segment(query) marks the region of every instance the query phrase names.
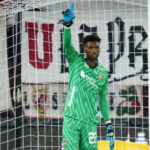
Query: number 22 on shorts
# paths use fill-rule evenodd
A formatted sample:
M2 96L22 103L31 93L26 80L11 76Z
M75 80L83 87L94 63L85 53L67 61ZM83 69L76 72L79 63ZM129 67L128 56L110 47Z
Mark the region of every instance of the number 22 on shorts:
M96 142L97 136L96 132L90 132L88 133L89 139L89 144L95 144Z

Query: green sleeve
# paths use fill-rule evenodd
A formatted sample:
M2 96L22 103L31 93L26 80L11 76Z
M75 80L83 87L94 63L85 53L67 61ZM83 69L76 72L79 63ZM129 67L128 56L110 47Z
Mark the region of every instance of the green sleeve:
M65 51L65 55L69 63L73 62L76 57L79 56L79 55L75 49L72 43L71 33L71 29L69 28L64 28L63 41Z
M108 94L107 96L108 92L108 72L106 76L106 81L102 88L101 92L100 90L99 99L99 104L102 116L104 120L105 121L110 120L110 113L108 101Z

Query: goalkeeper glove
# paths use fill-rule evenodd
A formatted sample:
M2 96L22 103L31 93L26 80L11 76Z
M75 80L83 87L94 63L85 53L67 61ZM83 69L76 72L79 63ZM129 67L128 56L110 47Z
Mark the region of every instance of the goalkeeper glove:
M107 123L109 124L106 124L106 130L107 132L106 137L106 141L109 141L109 146L110 150L113 150L114 146L114 140L113 127L111 123Z
M73 15L74 7L74 3L70 3L70 4L69 8L62 12L63 20L60 20L59 23L61 23L67 27L69 27L73 24L73 20L75 17L74 13Z

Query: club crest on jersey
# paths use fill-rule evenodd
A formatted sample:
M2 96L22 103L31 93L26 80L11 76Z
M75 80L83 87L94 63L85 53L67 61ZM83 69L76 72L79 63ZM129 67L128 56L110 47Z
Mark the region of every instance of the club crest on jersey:
M102 80L103 76L104 75L98 74L99 78L99 80Z
M68 140L65 140L65 146L67 146L68 142Z
M64 150L68 143L68 140L64 140L66 141L62 142L61 146L61 150Z

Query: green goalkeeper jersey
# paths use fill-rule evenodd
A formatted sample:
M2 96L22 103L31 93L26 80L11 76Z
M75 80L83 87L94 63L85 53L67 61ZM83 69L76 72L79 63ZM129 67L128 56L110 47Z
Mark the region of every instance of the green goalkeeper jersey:
M105 67L99 64L94 68L90 68L88 64L84 58L80 55L78 53L75 49L72 43L71 38L71 29L64 29L64 36L63 38L65 51L65 55L67 59L69 66L69 90L65 104L64 115L72 118L77 119L83 122L90 123L94 123L98 124L100 119L100 114L98 110L97 109L97 105L98 103L103 117L105 121L110 119L109 107L107 98L108 84L108 73Z

